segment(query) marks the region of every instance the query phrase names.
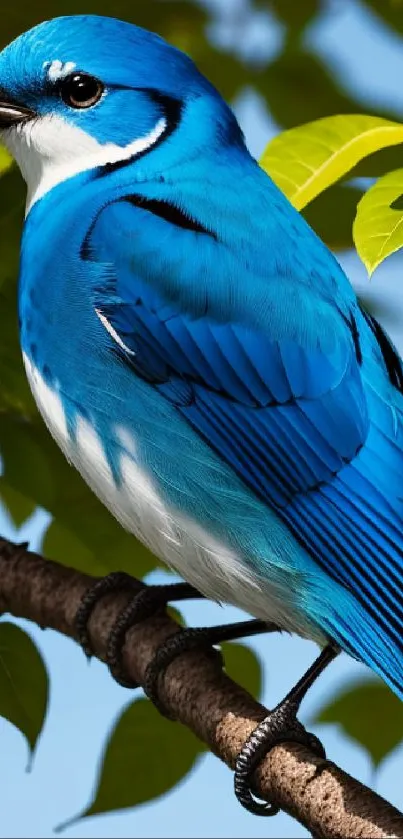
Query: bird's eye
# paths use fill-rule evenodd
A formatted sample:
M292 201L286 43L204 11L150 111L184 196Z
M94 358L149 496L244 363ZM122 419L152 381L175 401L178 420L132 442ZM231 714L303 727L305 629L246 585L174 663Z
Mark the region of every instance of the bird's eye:
M77 109L83 109L88 108L96 104L100 99L104 90L104 86L100 80L88 74L82 73L74 73L62 80L60 86L60 94L63 101L70 107Z

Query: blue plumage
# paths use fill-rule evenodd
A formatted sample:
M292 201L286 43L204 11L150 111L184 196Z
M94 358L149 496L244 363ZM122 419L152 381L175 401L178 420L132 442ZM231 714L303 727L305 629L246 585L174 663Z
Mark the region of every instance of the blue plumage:
M277 306L283 305L288 318L283 340L271 340L272 320L248 329L247 299L230 323L221 323L220 311L226 308L219 296L200 319L193 312L169 309L168 317L159 317L158 309L165 310L167 298L153 299L152 310L141 300L141 286L136 287L131 277L131 289L138 297L129 306L122 297L115 307L100 299L102 310L136 356L128 362L151 381L261 499L275 508L300 543L328 575L351 591L365 612L365 632L351 638L354 628L339 615L322 617L326 630L340 645L389 674L390 685L401 692L402 660L402 606L401 595L402 555L401 540L396 546L396 536L401 530L401 502L397 502L394 520L388 514L391 475L384 474L385 465L389 462L396 477L401 474L396 460L403 455L395 440L397 430L393 428L393 404L385 405L365 380L365 364L370 369L371 356L362 357L361 333L370 350L373 337L356 301L351 300L349 316L322 302L319 290L304 290L305 300L314 312L321 308L323 336L316 335L316 345L305 347L297 332L305 329L297 311L294 320L279 289ZM106 259L109 241L111 250L109 263L116 247L122 256L116 229L124 236L126 209L119 219L114 206L114 224L110 224L105 210L93 232L93 256L96 260L96 236ZM379 469L383 473L384 495L379 489ZM127 218L128 229L137 226ZM254 321L255 301L249 322ZM384 636L384 643L379 644L378 635ZM120 289L118 276L114 290ZM264 306L264 291L259 302Z
M399 696L403 698L402 577L403 371L395 350L376 322L361 310L351 286L334 258L247 152L235 117L190 60L151 34L117 21L86 16L60 19L41 25L8 47L0 56L0 83L11 98L36 113L36 125L4 132L28 182L29 209L23 237L20 288L21 342L33 390L46 421L71 460L120 519L202 590L323 642L329 638L378 672ZM91 74L102 81L102 97L84 107L68 104L72 75ZM105 465L94 454L97 438ZM108 465L114 482L106 490ZM21 73L23 55L28 69Z

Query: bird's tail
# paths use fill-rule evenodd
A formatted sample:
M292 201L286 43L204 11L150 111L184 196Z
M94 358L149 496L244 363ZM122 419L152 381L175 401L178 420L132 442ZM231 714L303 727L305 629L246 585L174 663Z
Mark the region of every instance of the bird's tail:
M400 405L395 409L371 390L368 397L371 421L371 427L366 443L354 460L340 471L333 481L321 487L310 501L310 553L315 544L315 558L327 575L331 573L335 582L334 597L330 603L328 593L315 608L320 610L320 625L344 650L368 665L377 672L403 701L403 411Z

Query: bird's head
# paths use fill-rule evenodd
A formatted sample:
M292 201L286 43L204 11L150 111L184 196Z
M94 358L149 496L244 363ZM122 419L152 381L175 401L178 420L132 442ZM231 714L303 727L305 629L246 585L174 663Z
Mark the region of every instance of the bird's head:
M130 161L160 153L155 166L161 169L220 143L242 143L241 135L234 117L212 85L202 76L189 58L156 35L130 24L110 18L84 15L57 18L39 25L19 37L0 53L0 137L14 156L28 185L28 208L52 188L81 172L100 167L121 166Z

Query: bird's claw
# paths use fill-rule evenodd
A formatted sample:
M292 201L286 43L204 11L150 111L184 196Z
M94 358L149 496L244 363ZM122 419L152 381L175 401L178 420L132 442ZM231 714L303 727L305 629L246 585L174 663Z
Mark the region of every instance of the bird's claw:
M197 649L203 648L203 651L219 659L221 667L223 663L221 652L210 645L216 641L211 639L212 628L190 628L188 629L180 630L168 638L158 649L154 657L147 668L143 685L145 693L161 714L169 719L174 719L161 699L159 693L159 679L164 674L168 667L176 658L185 653Z
M187 583L178 583L154 586L147 586L140 581L123 572L113 572L95 583L84 595L75 618L75 624L77 637L84 651L89 658L92 654L92 648L88 630L88 623L95 606L104 596L119 591L133 592L132 597L117 618L110 632L107 643L106 660L112 675L117 682L127 688L135 688L139 685L127 674L122 661L122 652L125 636L129 628L153 616L165 607L170 600L183 600L202 596L199 592Z
M306 730L296 717L298 709L298 703L285 699L256 727L247 740L237 758L235 766L234 784L235 794L242 806L254 815L267 816L275 816L279 811L279 807L269 802L258 801L253 795L251 789L252 777L259 763L266 754L277 745L284 742L292 742L306 745L320 757L325 758L326 754L322 744L316 736Z
M153 616L166 606L170 598L166 587L155 586L144 589L136 594L128 603L125 609L121 612L111 630L108 638L106 659L113 678L123 687L134 688L138 686L127 674L122 661L122 652L125 636L129 628Z
M160 646L146 671L144 688L147 695L162 714L167 717L172 719L172 715L167 710L159 695L158 684L159 680L173 660L184 653L197 649L217 659L221 667L223 666L222 653L215 647L223 642L236 640L240 638L250 637L279 630L278 625L256 619L246 621L199 628L185 628L171 636Z
M85 593L82 598L78 609L75 616L75 628L77 639L88 659L92 656L93 651L88 629L89 620L95 607L99 601L109 594L119 591L126 591L141 590L144 584L123 572L113 572L96 581Z

